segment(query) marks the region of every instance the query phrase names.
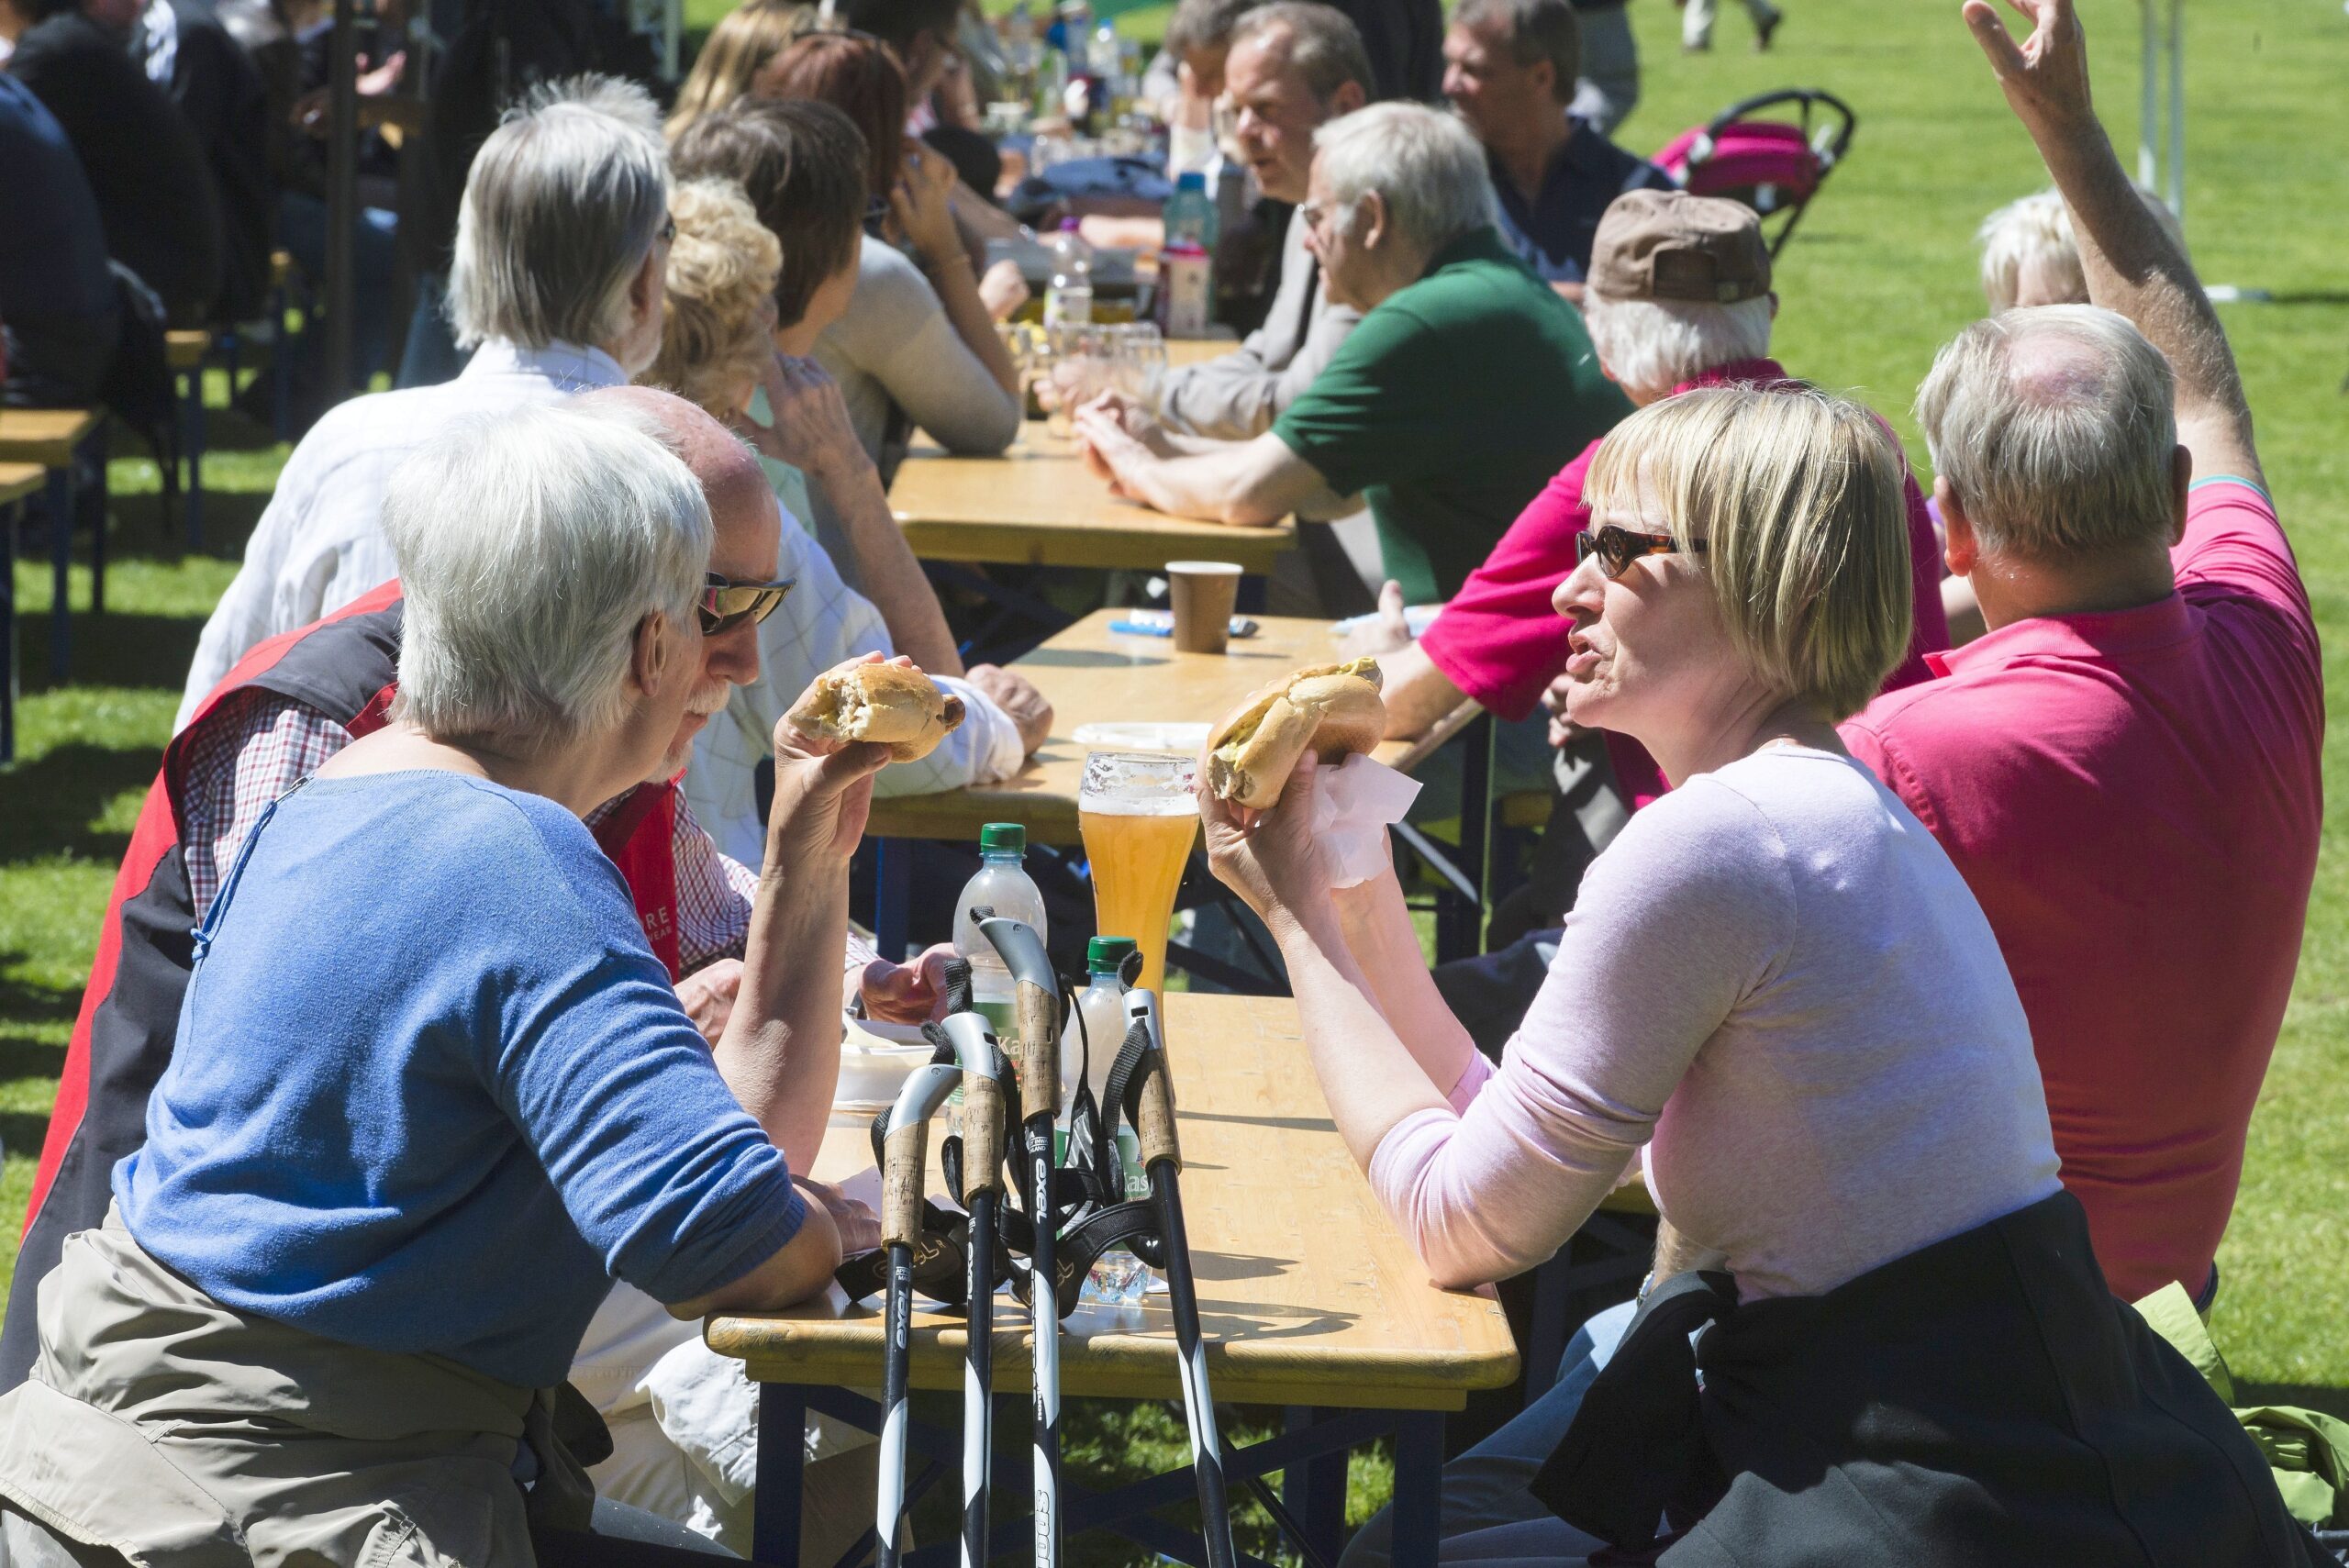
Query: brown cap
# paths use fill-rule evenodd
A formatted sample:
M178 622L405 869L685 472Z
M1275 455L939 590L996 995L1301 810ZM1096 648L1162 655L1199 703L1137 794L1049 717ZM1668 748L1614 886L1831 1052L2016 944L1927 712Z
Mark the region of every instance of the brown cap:
M1615 300L1671 299L1728 304L1763 296L1771 288L1771 261L1753 210L1733 200L1698 196L1677 191L1636 190L1617 197L1605 212L1596 231L1586 284L1589 293Z

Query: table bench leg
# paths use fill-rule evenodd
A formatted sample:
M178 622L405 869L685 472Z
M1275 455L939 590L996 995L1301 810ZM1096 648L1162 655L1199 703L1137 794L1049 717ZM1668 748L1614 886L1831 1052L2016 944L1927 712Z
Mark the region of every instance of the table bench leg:
M910 873L916 848L911 840L883 838L874 840L874 926L876 948L880 957L894 962L902 962L907 955L910 917Z
M46 499L51 539L53 596L50 678L52 685L62 684L68 676L71 652L70 605L70 567L72 530L75 520L75 487L72 465L49 471L46 483Z
M203 550L203 493L202 463L206 446L206 417L203 391L203 370L201 365L188 373L186 395L183 401L184 442L187 466L187 486L185 499L185 530L187 549L196 553ZM234 392L234 370L230 373L230 389Z
M25 504L20 499L0 506L0 769L13 763L16 753L16 711L18 695L15 577L17 527Z
M1294 1516L1308 1545L1327 1563L1335 1563L1342 1548L1349 1454L1342 1451L1325 1453L1293 1465L1284 1473L1282 1500ZM1308 1429L1328 1414L1310 1407L1288 1407L1284 1426L1292 1432Z
M758 1562L783 1565L796 1564L801 1530L802 1491L804 1486L806 1405L803 1389L799 1385L770 1383L759 1385L759 1432L751 1554Z
M1435 1568L1442 1534L1442 1474L1444 1460L1444 1421L1442 1414L1416 1412L1398 1416L1395 1440L1392 1508L1391 1559L1396 1568Z

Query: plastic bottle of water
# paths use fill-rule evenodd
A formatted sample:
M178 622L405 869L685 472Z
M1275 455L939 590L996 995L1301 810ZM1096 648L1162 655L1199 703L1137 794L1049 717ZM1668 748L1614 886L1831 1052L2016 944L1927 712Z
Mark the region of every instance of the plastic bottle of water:
M1207 336L1213 317L1212 261L1220 226L1216 206L1207 194L1204 172L1189 170L1178 175L1175 191L1163 206L1164 246L1161 255L1159 284L1163 328L1167 338L1194 339Z
M1089 984L1077 998L1075 1013L1064 1029L1061 1046L1062 1102L1056 1126L1064 1161L1074 1096L1080 1082L1090 1087L1097 1107L1105 1105L1109 1079L1127 1028L1120 969L1137 945L1131 938L1097 935L1088 942ZM1106 1250L1091 1267L1082 1296L1085 1301L1112 1306L1140 1306L1151 1282L1148 1268L1127 1248ZM1121 1122L1115 1141L1124 1198L1147 1197L1147 1177L1141 1168L1137 1136L1131 1125Z
M1051 275L1045 300L1044 319L1046 327L1085 325L1092 320L1093 290L1091 274L1094 251L1079 232L1079 220L1073 217L1063 219L1051 247Z
M983 826L980 840L982 869L964 885L954 910L953 948L971 966L974 1006L988 1019L990 1028L1006 1048L1016 1040L1015 981L996 950L970 917L973 907L991 906L996 915L1030 925L1041 941L1048 934L1042 895L1024 869L1025 830L1019 824L993 823Z

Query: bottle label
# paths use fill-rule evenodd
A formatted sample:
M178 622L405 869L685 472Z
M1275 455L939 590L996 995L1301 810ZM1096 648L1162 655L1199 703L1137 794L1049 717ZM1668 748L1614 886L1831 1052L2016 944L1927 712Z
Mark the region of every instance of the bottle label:
M1048 291L1045 303L1044 320L1047 328L1089 324L1092 317L1092 300L1089 289L1084 291L1054 289Z
M1205 338L1209 328L1212 311L1211 258L1203 250L1169 250L1161 257L1161 284L1166 291L1165 330L1169 337L1179 339Z

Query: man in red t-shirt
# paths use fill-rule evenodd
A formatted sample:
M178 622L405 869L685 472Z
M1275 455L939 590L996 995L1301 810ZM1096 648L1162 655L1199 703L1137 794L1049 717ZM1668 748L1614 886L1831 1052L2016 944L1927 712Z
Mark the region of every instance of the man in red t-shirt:
M1701 385L1787 382L1787 373L1768 355L1774 311L1770 255L1753 211L1739 202L1642 190L1618 196L1608 208L1595 238L1585 300L1586 324L1605 373L1640 406ZM1570 624L1552 609L1551 595L1576 564L1575 540L1590 522L1581 496L1585 473L1599 445L1595 440L1563 469L1528 506L1419 640L1407 643L1400 597L1390 586L1383 609L1391 632L1380 644L1391 738L1415 737L1469 698L1509 723L1526 718L1565 662ZM1534 924L1551 924L1570 906L1581 869L1634 809L1670 787L1644 749L1626 736L1570 739L1560 766L1560 794L1528 892ZM1909 656L1886 682L1889 690L1926 678L1923 654L1948 646L1939 587L1939 546L1919 485L1906 480L1915 623Z
M2020 51L1986 6L1967 17L2068 206L2093 304L2015 311L1975 324L1943 350L1919 395L1954 570L1975 583L1987 634L1934 662L1936 678L1878 700L1843 728L1845 740L1937 835L1996 931L2032 1025L2065 1181L2086 1206L2098 1257L2117 1295L2134 1300L2174 1280L2207 1300L2241 1171L2247 1125L2292 985L2320 836L2323 713L2320 651L2309 601L2263 481L2242 386L2221 328L2180 247L2134 194L2089 106L2078 25L2064 0L2041 0L2033 37Z

